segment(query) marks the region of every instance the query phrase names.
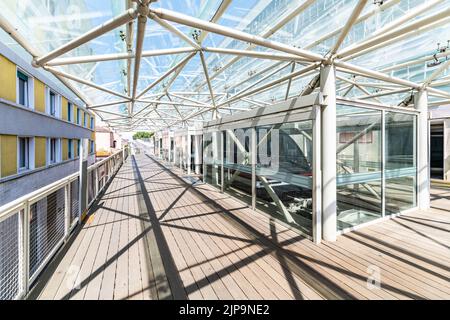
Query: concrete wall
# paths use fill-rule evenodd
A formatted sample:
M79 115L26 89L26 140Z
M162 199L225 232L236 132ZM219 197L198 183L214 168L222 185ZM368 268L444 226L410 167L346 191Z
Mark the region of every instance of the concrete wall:
M0 100L0 108L1 112L0 123L0 134L22 135L64 138L90 138L92 130L78 126L66 121L46 115L41 113L4 100Z
M65 177L77 171L78 169L78 159L66 162L60 163L41 170L36 171L16 178L12 178L0 184L0 206L1 206L18 198Z

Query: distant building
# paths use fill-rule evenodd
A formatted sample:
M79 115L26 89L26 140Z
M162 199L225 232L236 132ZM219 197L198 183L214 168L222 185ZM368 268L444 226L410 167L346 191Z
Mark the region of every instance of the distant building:
M121 149L125 142L119 135L113 132L113 131L106 127L101 126L97 126L95 129L96 153L96 157L99 158L107 157L112 154L116 151Z
M90 164L94 162L95 140L95 116L81 105L71 92L51 80L42 72L32 67L30 63L21 58L4 44L0 43L0 107L1 111L0 124L0 206L67 176L78 170L78 162L80 143L80 139L84 138L89 139Z

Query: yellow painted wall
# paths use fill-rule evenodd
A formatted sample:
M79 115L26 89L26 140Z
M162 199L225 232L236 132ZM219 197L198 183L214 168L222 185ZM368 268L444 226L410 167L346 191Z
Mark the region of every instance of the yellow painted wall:
M34 82L35 102L35 110L40 112L45 113L45 86L42 82L35 78L34 77Z
M16 65L1 55L0 56L0 98L2 98L16 103Z
M68 159L68 140L64 138L62 140L62 159L63 161Z
M35 137L35 168L43 167L46 166L46 138L44 137Z
M68 102L66 98L64 97L62 97L62 118L63 120L67 120L68 118L68 114L67 110L68 106Z
M0 176L3 177L9 176L17 173L17 136L9 135L0 135L0 156L1 160L0 165Z
M78 119L77 118L77 113L78 107L74 105L73 110L74 114L73 115L73 122L76 123L77 123Z

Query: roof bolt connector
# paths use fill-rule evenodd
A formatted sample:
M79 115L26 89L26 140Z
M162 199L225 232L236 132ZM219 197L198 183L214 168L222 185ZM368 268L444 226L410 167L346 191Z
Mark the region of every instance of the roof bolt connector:
M39 68L42 66L37 63L37 59L35 56L32 60L31 65L35 68Z
M140 4L137 9L138 15L140 17L145 17L145 18L149 15L150 11L149 10L149 6L147 5Z

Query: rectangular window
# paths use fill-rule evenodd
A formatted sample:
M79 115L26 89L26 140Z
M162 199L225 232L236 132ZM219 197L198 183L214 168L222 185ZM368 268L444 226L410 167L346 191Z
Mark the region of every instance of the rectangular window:
M94 127L94 119L92 116L90 119L90 127L93 131Z
M54 92L50 91L49 96L49 111L50 115L55 116L56 116L56 96Z
M20 137L18 143L18 148L19 170L26 170L30 169L30 138L24 137Z
M29 77L22 72L18 70L17 72L18 86L18 103L21 105L28 107L30 106L29 101Z
M72 116L73 118L72 113L73 107L71 103L69 102L68 101L67 108L67 120L71 122L72 122Z
M49 164L53 164L57 162L58 160L58 146L57 139L53 138L50 138L49 141L49 156L48 161L49 159Z
M86 113L82 113L84 114L83 125L85 127L87 127L87 119L88 115Z
M72 139L68 139L68 159L72 159L73 157L73 141Z
M90 141L90 154L94 153L94 148L95 144L94 146L94 141Z
M81 114L80 109L77 109L77 124L80 125L81 123Z

